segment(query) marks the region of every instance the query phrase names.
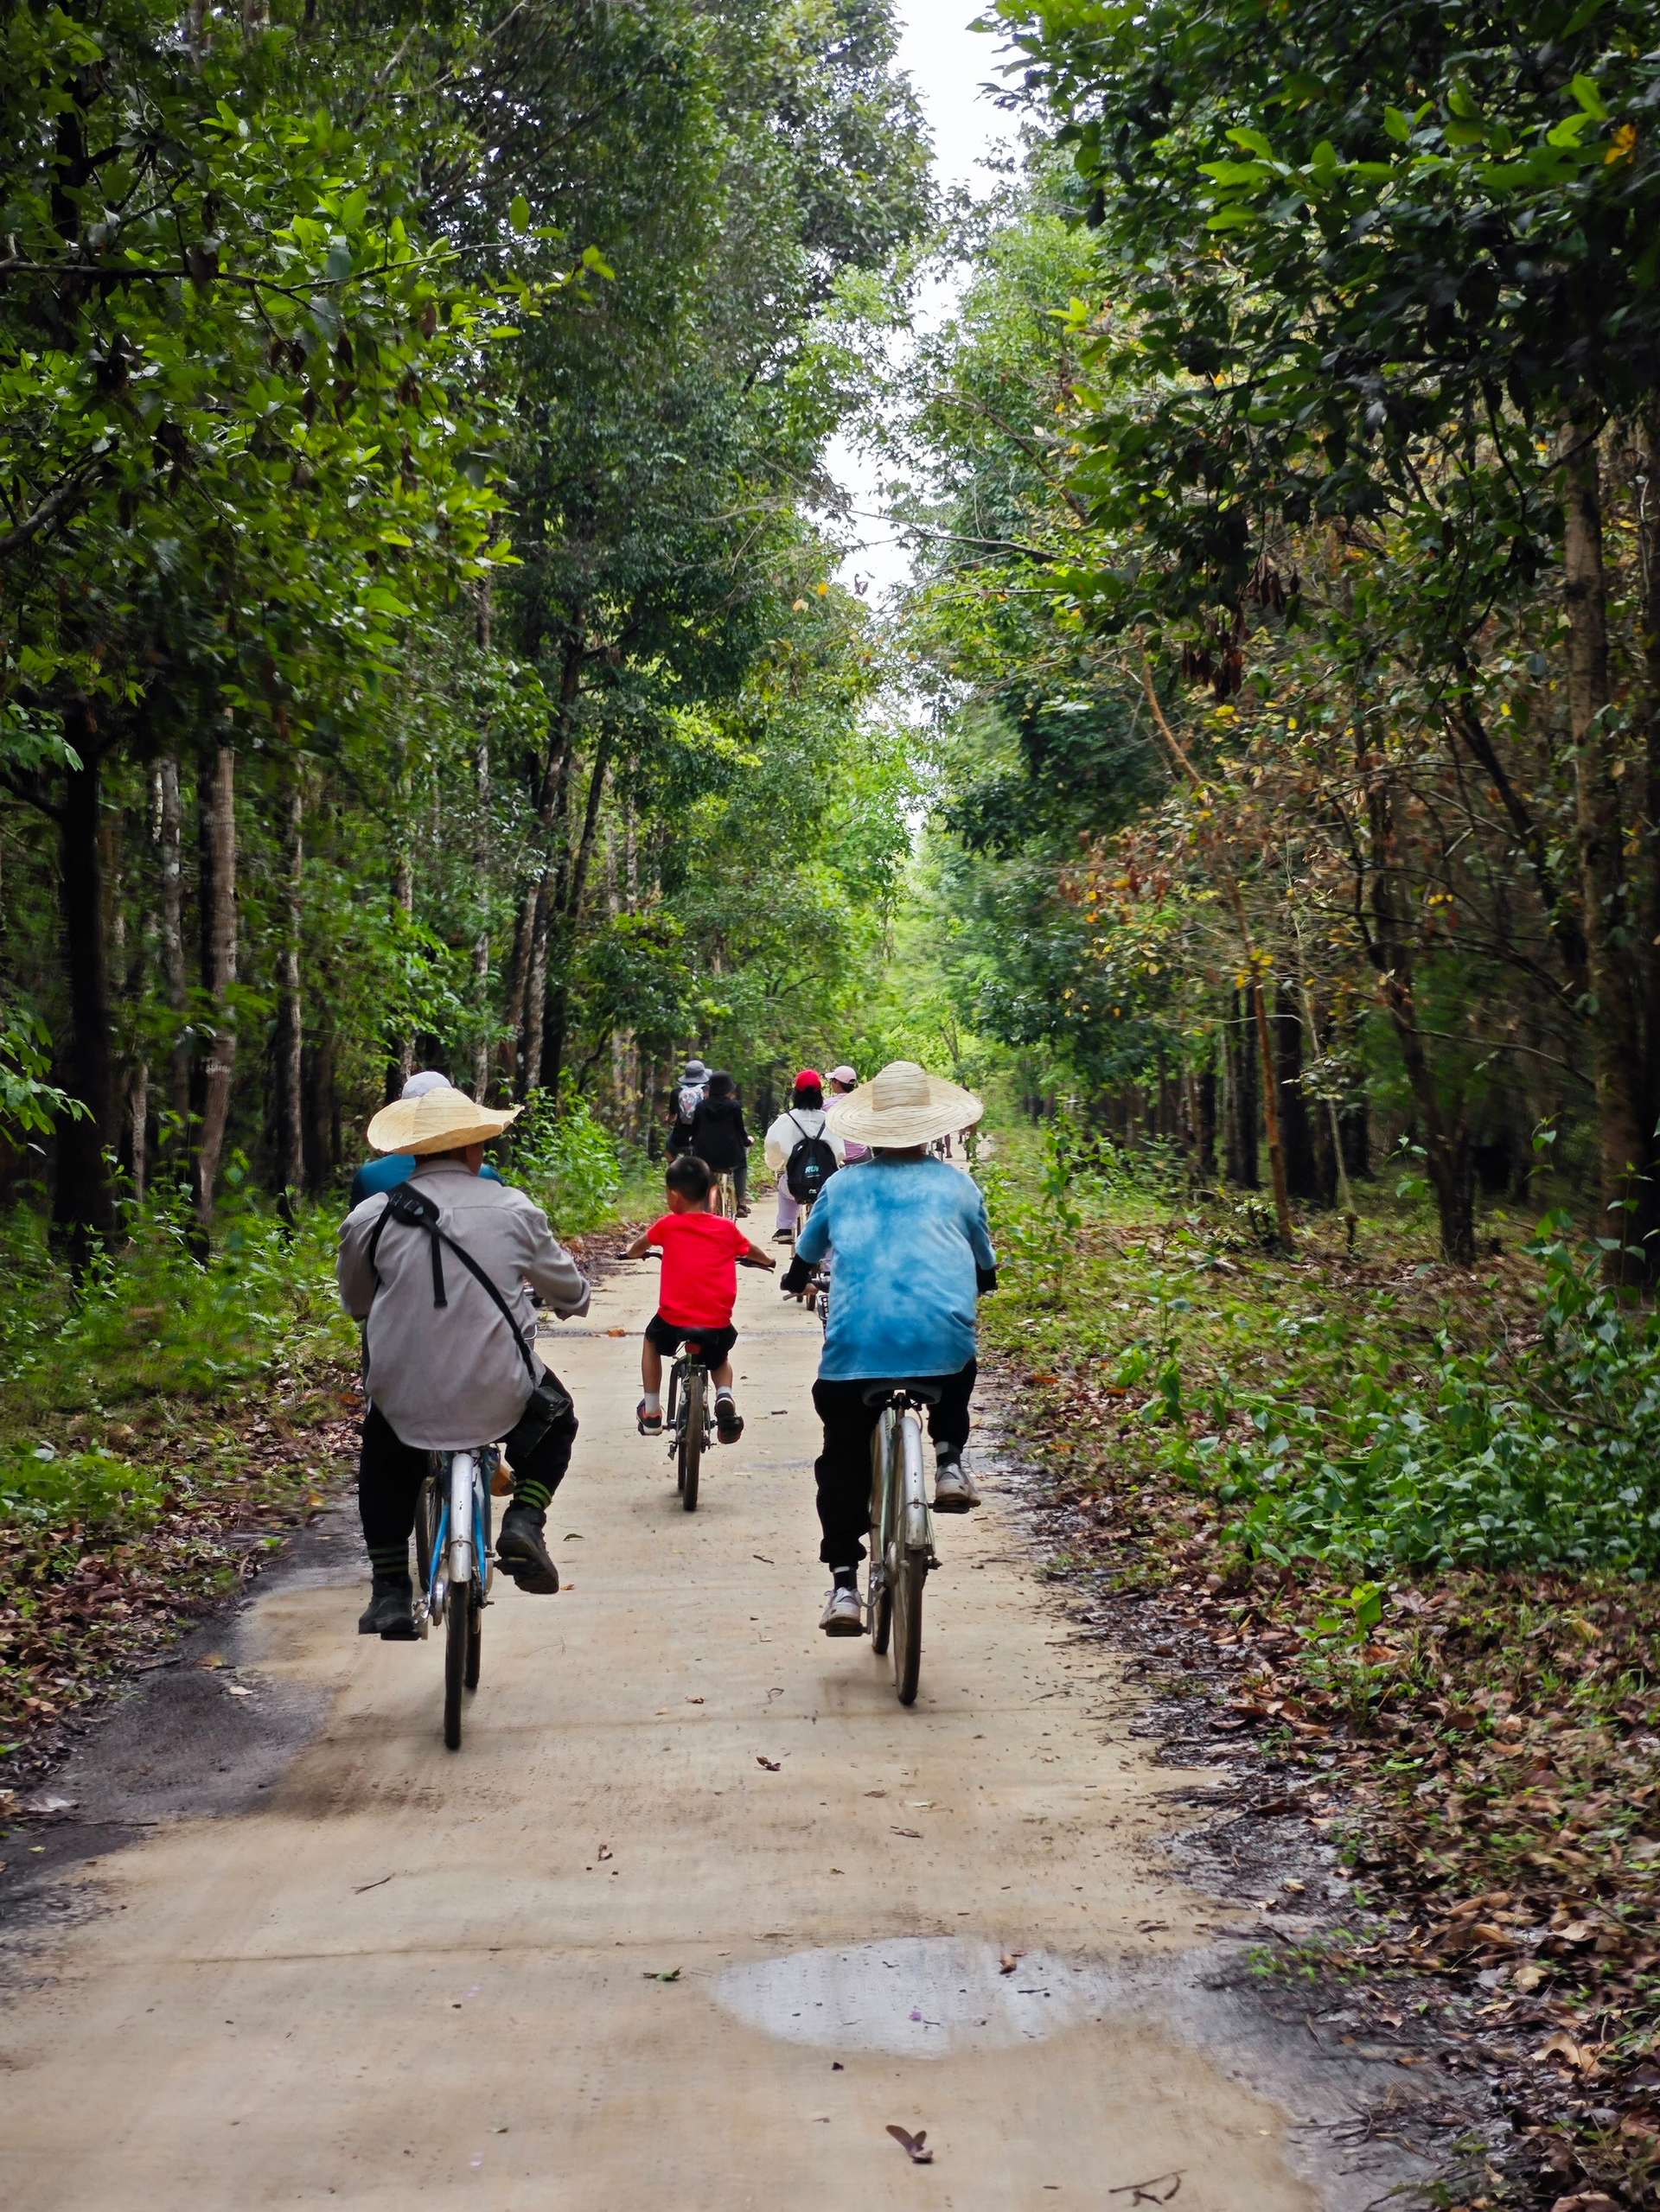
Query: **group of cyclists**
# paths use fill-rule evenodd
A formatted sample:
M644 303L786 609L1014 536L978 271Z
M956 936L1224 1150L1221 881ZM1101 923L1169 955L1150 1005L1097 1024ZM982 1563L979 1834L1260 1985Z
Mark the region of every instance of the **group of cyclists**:
M570 1466L578 1423L570 1395L537 1354L538 1301L564 1319L587 1312L591 1287L531 1198L495 1176L484 1154L520 1110L488 1108L427 1070L371 1119L367 1138L378 1158L360 1172L342 1234L337 1278L345 1308L364 1324L366 1405L359 1472L359 1505L373 1581L359 1631L396 1641L417 1638L409 1547L427 1455L501 1442L513 1493L497 1537L497 1564L528 1593L556 1593L559 1579L544 1537L547 1506ZM832 1577L819 1626L833 1637L862 1633L858 1572L870 1521L872 1384L906 1380L929 1385L936 1511L967 1512L980 1501L963 1465L975 1376L976 1300L997 1283L984 1198L974 1181L936 1156L940 1143L980 1121L980 1100L908 1061L894 1061L862 1087L852 1067L801 1070L764 1138L765 1161L777 1176L776 1240L795 1246L781 1290L800 1298L818 1267L833 1263L835 1284L813 1398L823 1435L814 1469L822 1561ZM695 1335L714 1376L717 1433L728 1444L742 1436L731 1366L738 1262L773 1269L776 1261L710 1203L716 1178L730 1174L745 1216L750 1138L732 1077L688 1059L673 1102L664 1211L624 1256L662 1255L659 1297L644 1334L636 1425L643 1435L661 1433L662 1360Z

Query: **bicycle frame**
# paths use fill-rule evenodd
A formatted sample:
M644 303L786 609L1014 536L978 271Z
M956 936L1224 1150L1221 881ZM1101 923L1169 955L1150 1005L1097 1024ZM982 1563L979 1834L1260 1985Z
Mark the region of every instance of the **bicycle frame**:
M447 1592L451 1585L463 1586L476 1579L482 1596L487 1597L493 1571L490 1549L489 1489L498 1455L495 1446L437 1455L443 1466L444 1501L432 1553L431 1579L426 1596L427 1614L434 1625L443 1622Z

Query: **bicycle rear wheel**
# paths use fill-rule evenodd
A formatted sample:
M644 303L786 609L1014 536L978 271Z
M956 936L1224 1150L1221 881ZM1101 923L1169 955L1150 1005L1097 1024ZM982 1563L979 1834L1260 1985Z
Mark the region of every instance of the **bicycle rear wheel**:
M476 1597L470 1582L465 1585L450 1584L445 1607L445 1665L444 1739L447 1748L455 1751L461 1746L463 1695L468 1679Z
M899 1703L909 1707L916 1699L919 1685L922 1644L923 1594L927 1565L921 1554L901 1551L894 1579L892 1599L892 1654L896 1689Z
M888 1652L892 1619L892 1589L887 1573L888 1514L886 1503L890 1477L887 1463L891 1423L884 1414L872 1435L872 1502L867 1598L867 1616L873 1653L879 1658Z
M417 1564L416 1621L421 1637L425 1638L430 1633L431 1622L428 1610L431 1597L433 1563L443 1505L439 1484L436 1476L429 1475L422 1484L418 1495L415 1527L415 1546Z
M701 1459L706 1435L705 1408L705 1373L700 1367L693 1367L686 1375L683 1400L684 1421L680 1434L680 1489L684 1510L690 1514L697 1509Z

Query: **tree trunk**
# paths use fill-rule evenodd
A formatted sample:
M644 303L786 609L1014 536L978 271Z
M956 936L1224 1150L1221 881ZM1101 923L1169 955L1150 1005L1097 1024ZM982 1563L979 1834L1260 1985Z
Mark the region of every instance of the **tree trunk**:
M282 853L282 928L278 962L278 998L274 1043L276 1187L290 1206L304 1184L303 1011L302 974L303 851L303 790L299 763L290 762L288 787L284 794Z
M392 890L394 925L405 950L412 940L407 925L412 921L414 905L414 878L409 827L412 816L412 802L409 784L405 743L399 740L394 785L399 827L393 858ZM383 1092L388 1104L398 1098L415 1068L416 1043L413 1034L405 1029L392 1040Z
M1619 1236L1622 1249L1609 1255L1609 1272L1618 1278L1635 1272L1623 1249L1635 1227L1625 1210L1651 1157L1641 1096L1644 1061L1630 968L1619 948L1627 921L1617 744L1607 726L1610 694L1601 503L1600 421L1595 411L1581 408L1568 420L1561 447L1564 495L1563 593L1568 626L1567 677L1569 728L1574 750L1575 818L1591 1013L1600 1191L1606 1234Z
M1196 1077L1194 1086L1195 1152L1197 1173L1202 1183L1213 1184L1216 1179L1217 1162L1218 1081L1214 1055Z
M1660 1123L1660 400L1644 412L1639 429L1643 489L1639 527L1643 609L1644 777L1644 835L1641 844L1637 908L1640 920L1638 937L1644 973L1643 988L1644 1069L1642 1127L1652 1137ZM1660 1265L1660 1174L1652 1166L1641 1190L1638 1225L1651 1275Z
M480 736L475 762L477 822L473 857L476 895L479 900L481 918L473 949L474 1017L478 1025L474 1050L473 1096L482 1103L487 1100L491 1071L491 956L489 883L492 851L490 750L488 735ZM482 642L488 643L488 613L481 616Z
M1226 1181L1235 1189L1255 1190L1260 1188L1260 1126L1255 1047L1249 1026L1254 1017L1243 993L1236 990L1231 996L1231 1013L1223 1036L1227 1071Z
M220 743L204 768L200 797L202 820L203 988L211 1010L212 1032L203 1083L201 1117L195 1154L193 1195L199 1230L204 1241L211 1227L228 1125L237 1045L232 998L237 978L237 906L234 751L228 743Z
M566 879L550 947L548 1009L541 1055L543 1087L557 1097L564 1066L569 1013L571 971L579 943L581 913L615 739L608 731L599 742L591 774L578 845Z
M1292 992L1283 983L1276 985L1273 1022L1277 1094L1285 1154L1287 1187L1290 1194L1302 1202L1318 1202L1322 1196L1308 1098L1302 1083L1304 1053L1303 1024Z
M1374 777L1369 800L1372 846L1371 899L1374 927L1367 947L1378 974L1380 997L1393 1024L1421 1125L1428 1176L1436 1197L1443 1256L1454 1264L1466 1266L1474 1261L1473 1184L1467 1128L1462 1111L1449 1121L1417 1017L1407 910L1396 863L1393 797L1380 771Z
M101 825L101 768L89 716L83 708L66 718L66 734L81 760L79 767L67 771L60 823L59 901L69 1001L69 1033L65 1089L80 1110L64 1113L59 1119L53 1210L54 1228L76 1274L85 1268L95 1244L110 1239L116 1227L115 1190L108 1158L116 1122Z
M562 666L559 700L549 730L547 749L536 801L539 862L537 876L522 894L509 972L508 1009L511 1054L521 1096L540 1074L546 947L556 853L563 851L568 806L568 786L574 739L574 712L580 690L583 650L580 622L574 623L567 637Z
M168 1109L170 1123L165 1150L176 1159L188 1153L193 1049L188 1018L188 994L183 928L182 815L177 759L169 755L156 764L154 789L159 869L159 902L163 978L175 1027L168 1060Z

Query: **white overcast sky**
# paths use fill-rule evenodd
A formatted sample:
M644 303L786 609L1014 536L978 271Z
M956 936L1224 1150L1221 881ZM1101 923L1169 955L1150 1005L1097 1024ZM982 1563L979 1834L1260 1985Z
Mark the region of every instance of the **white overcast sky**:
M982 88L997 77L999 41L970 29L985 0L901 0L896 11L904 27L898 65L911 75L925 112L934 146L936 178L942 192L964 184L981 197L991 191L996 181L985 159L997 143L1010 134L1010 119L994 106ZM859 541L839 571L843 583L861 581L873 599L908 577L910 564L903 550L881 523L862 519L848 526ZM867 460L842 438L831 447L829 465L856 508L872 513L880 507L876 477ZM937 288L918 305L921 318L928 322L948 311L954 287Z

